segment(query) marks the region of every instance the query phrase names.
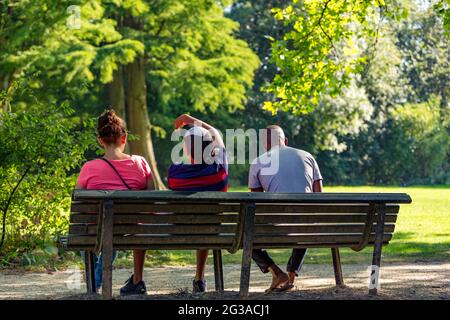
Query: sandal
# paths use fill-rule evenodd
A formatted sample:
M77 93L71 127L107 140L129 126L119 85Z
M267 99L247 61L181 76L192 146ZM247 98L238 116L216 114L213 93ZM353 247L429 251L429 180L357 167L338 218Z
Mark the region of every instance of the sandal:
M296 286L288 281L287 282L282 285L282 286L277 288L273 288L272 291L277 293L284 292L292 291L292 289Z

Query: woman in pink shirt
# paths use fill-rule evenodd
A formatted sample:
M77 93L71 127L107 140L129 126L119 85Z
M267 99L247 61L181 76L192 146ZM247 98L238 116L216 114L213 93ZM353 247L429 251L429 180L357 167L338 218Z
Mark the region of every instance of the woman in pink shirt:
M127 133L125 123L121 118L117 116L113 110L109 109L102 114L98 119L97 132L99 142L106 152L102 158L89 161L82 166L77 182L77 188L82 189L109 190L133 190L154 189L150 168L147 162L143 157L124 153L125 146L127 141ZM145 256L145 251L139 250L134 250L134 273L120 290L121 295L140 294L146 294L146 286L142 279L143 271L143 263ZM101 286L102 278L102 260L101 255L96 259L95 268L95 276L96 290Z

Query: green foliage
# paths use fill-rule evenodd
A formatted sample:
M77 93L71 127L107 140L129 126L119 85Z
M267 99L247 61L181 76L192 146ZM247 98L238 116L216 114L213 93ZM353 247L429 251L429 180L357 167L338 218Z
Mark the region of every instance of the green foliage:
M449 47L448 40L444 36L441 22L433 12L432 8L419 9L414 3L398 4L390 1L387 16L378 28L377 45L369 54L369 59L361 75L349 75L348 86L342 88L340 93L334 96L325 90L312 111L306 114L292 115L292 110L279 110L274 116L261 110L262 102L272 100L271 94L260 90L277 75L277 67L269 58L273 49L268 38L282 39L284 34L292 31L291 25L284 25L273 17L271 8L279 6L287 7L291 1L241 0L236 3L229 15L240 22L241 27L239 35L248 41L251 48L258 52L262 65L255 75L254 88L250 91L246 110L240 112L247 128L260 128L273 123L281 125L285 130L291 145L310 151L317 157L327 184L409 183L420 182L424 183L447 182L444 173L448 171L449 155L445 156L445 143L438 154L429 153L420 161L430 164L428 175L421 170L412 169L419 163L413 159L417 155L409 151L415 138L398 125L403 120L393 116L396 109L409 109L422 102L436 110L436 102L440 105L441 115L429 123L432 134L449 129L446 114L449 89L448 66ZM245 185L247 179L246 170L238 170L241 175L240 183ZM392 17L409 11L409 16ZM421 112L428 112L426 108L420 108ZM368 43L374 39L369 37Z
M450 33L450 1L448 0L439 0L434 6L437 13L442 17L443 21L443 25L446 30L446 34L449 35Z
M258 53L262 66L256 71L253 89L248 92L249 99L246 105L246 109L237 113L239 118L244 119L245 128L262 128L270 124L278 124L283 127L289 139L289 144L309 151L316 155L332 151L339 160L340 153L347 148L346 142L342 137L357 135L366 127L374 108L368 98L366 88L362 87L358 81L351 79L348 88L344 88L338 96L333 97L329 94L324 93L315 109L306 115L293 115L290 109L285 112L281 110L274 115L270 112L260 109L263 102L272 99L271 94L262 90L277 75L277 66L270 59L273 48L269 39L273 38L280 39L286 33L290 31L290 27L275 19L270 9L279 6L286 6L291 1L242 0L236 2L229 14L231 18L236 19L240 24L239 36L246 40L254 51ZM244 186L247 182L247 166L230 166L230 177ZM341 170L342 162L332 164L328 162L320 165L325 169L324 173L332 179L337 171ZM336 175L340 180L343 175Z
M408 100L414 102L427 102L433 94L440 97L441 112L443 117L449 116L448 105L450 90L450 43L449 38L445 36L444 26L440 18L431 10L424 12L411 11L410 19L403 21L399 26L397 32L398 42L397 44L403 58L401 68L411 89L407 93Z
M1 249L1 256L6 260L15 256L12 252L20 252L32 250L37 247L41 247L51 253L55 243L50 241L57 235L65 231L68 223L68 209L70 201L69 195L75 184L74 177L69 177L69 173L76 169L84 159L84 154L86 150L93 147L94 140L92 121L80 119L74 115L74 111L66 103L59 106L35 104L37 105L28 105L26 109L19 109L8 112L0 112L0 134L2 138L0 146L0 206L2 217L6 216L6 241Z
M443 122L440 116L440 105L438 99L435 98L427 103L413 104L406 104L393 110L390 114L390 117L395 124L390 129L390 136L387 140L387 149L385 153L389 160L383 162L388 166L390 171L389 176L392 181L396 181L411 182L411 176L415 177L415 183L431 182L432 183L448 183L450 180L450 164L447 157L450 153L450 135L446 128L450 124ZM391 144L398 150L392 150L390 144L394 141L399 141Z
M228 6L231 1L187 0L171 0L156 2L150 5L148 1L128 0L103 1L98 0L80 0L73 3L80 6L80 29L69 28L66 22L69 14L61 9L64 14L56 15L35 39L28 38L19 46L13 48L1 57L7 72L0 72L0 83L5 77L7 85L11 78L26 78L32 76L33 86L38 99L47 101L52 96L78 102L77 109L94 113L105 106L106 102L101 100L105 84L110 83L119 67L125 66L139 57L144 57L147 80L147 96L153 129L158 136L164 136L171 127L172 116L186 112L215 112L221 109L232 111L243 108L246 91L252 84L254 71L258 66L258 59L245 42L234 37L239 24L223 16L223 6ZM27 11L25 5L13 10L5 4L5 18L7 10L23 11L29 20L34 9ZM17 96L15 101L27 101L27 96ZM36 45L30 46L24 44L33 40ZM5 23L14 25L12 18ZM7 38L5 43L9 44L13 39ZM24 24L32 24L27 19ZM49 4L56 1L47 0Z
M231 110L242 108L246 89L252 84L253 72L258 67L258 60L244 41L234 39L233 34L239 25L223 16L223 10L216 2L207 0L187 1L164 1L150 5L145 1L134 0L130 1L80 1L81 21L79 29L71 29L67 27L64 20L55 23L50 40L42 45L48 50L43 55L52 57L54 61L45 61L46 66L53 69L52 75L63 76L64 82L76 85L76 80L95 81L96 77L102 83L110 83L113 79L113 73L121 66L127 65L139 56L145 56L152 107L173 108L177 107L200 111L210 110L215 111L221 106Z
M419 184L449 184L450 163L449 158L450 150L449 145L450 137L448 120L443 122L440 113L440 102L438 98L433 98L425 103L397 105L392 107L388 111L366 127L360 134L344 140L347 145L347 149L339 154L327 152L318 155L324 174L333 171L333 175L327 175L332 183L367 184L400 184L404 185Z
M325 93L334 97L340 93L343 88L349 85L351 75L363 71L367 58L364 52L370 49L367 43L371 44L377 38L377 20L381 20L386 9L383 1L337 1L333 0L319 1L302 1L294 0L292 4L282 9L278 8L272 10L276 19L284 22L291 29L280 39L274 39L272 57L279 70L272 83L267 89L277 100L273 102L267 101L264 105L264 109L274 112L280 109L298 114L311 112L319 103L321 95Z
M252 85L254 71L258 66L258 59L245 42L234 38L234 32L239 28L235 22L223 16L223 9L213 1L198 0L196 1L165 1L153 6L146 12L137 17L148 22L141 31L133 28L133 36L141 37L146 47L146 55L148 59L148 86L151 93L149 101L151 106L161 116L189 111L216 111L221 108L231 111L242 108L245 100L246 89ZM128 30L124 28L124 33Z

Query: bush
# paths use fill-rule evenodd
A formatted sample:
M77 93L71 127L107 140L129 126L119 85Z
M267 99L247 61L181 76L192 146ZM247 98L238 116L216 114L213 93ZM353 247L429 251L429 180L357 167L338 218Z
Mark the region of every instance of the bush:
M45 106L37 104L22 110L17 110L10 112L0 112L0 134L2 138L0 144L0 208L2 215L2 239L0 251L0 260L3 265L24 257L38 248L48 253L55 253L54 241L57 235L65 232L68 224L68 214L70 202L70 193L75 185L75 179L70 176L70 172L79 166L84 157L85 151L93 147L95 140L92 120L83 121L73 115L74 111L66 105L58 106ZM34 260L30 258L25 260Z
M393 136L397 134L398 150L392 155L399 157L399 152L403 155L401 161L397 161L397 166L393 168L398 171L397 179L407 183L421 183L444 184L449 182L450 176L449 158L450 154L450 135L448 129L449 125L446 120L441 118L440 111L439 102L432 98L431 102L418 104L407 104L397 108L391 112L391 116L395 124L392 129Z

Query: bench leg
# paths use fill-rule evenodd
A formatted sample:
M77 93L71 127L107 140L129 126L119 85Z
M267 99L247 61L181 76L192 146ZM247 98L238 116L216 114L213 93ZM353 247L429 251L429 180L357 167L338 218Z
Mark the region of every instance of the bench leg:
M245 210L244 223L243 246L242 264L241 268L240 291L239 298L247 298L249 293L250 275L253 244L253 236L255 213L255 204L241 204L241 210Z
M103 205L103 211L102 209L103 219L103 226L102 230L103 234L102 250L103 260L102 278L103 283L102 288L102 295L104 299L112 299L112 266L113 244L113 201L105 201Z
M382 247L384 234L384 230L386 210L386 205L377 205L377 218L376 235L374 243L374 247L370 278L369 289L369 295L376 295L380 286L379 281L379 277L381 262Z
M340 256L339 248L331 248L332 254L333 263L335 278L337 288L338 287L342 287L345 285L344 284L341 261Z
M215 287L216 291L220 291L218 292L224 291L223 267L221 250L213 250L214 269L215 283Z
M95 272L94 255L92 251L86 251L84 254L85 270L85 274L87 293L94 293L96 292L95 283Z

